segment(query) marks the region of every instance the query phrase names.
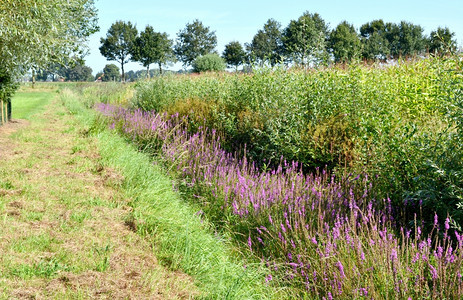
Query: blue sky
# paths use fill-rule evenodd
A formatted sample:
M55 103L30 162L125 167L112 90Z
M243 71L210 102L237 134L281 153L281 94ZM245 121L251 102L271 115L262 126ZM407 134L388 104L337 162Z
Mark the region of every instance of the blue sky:
M463 45L463 0L443 0L439 1L423 0L390 0L386 1L366 0L352 0L348 1L334 0L289 0L283 1L269 0L265 1L237 0L228 1L212 0L183 1L177 0L96 0L96 6L99 11L99 21L100 31L89 38L90 55L86 57L87 64L92 68L94 73L101 71L108 62L99 52L100 38L105 36L109 27L117 20L130 21L136 25L139 31L143 30L146 25L152 25L156 31L166 32L170 38L175 40L177 33L193 20L198 19L216 33L218 41L217 51L222 54L225 45L231 41L237 40L243 44L251 41L253 36L261 29L268 19L272 18L280 22L283 28L287 26L290 20L296 19L306 11L313 13L319 13L324 20L329 23L330 28L335 28L341 21L346 20L358 29L362 24L380 18L387 22L399 22L403 20L422 26L426 35L439 26L443 27L447 26L456 33L456 38L459 45ZM144 68L136 63L128 63L125 70L138 70ZM170 69L179 69L181 65L177 64Z

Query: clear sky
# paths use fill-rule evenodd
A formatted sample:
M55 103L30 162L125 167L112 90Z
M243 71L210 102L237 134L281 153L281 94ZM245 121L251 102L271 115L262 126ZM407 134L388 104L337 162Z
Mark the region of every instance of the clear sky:
M366 0L285 0L233 0L229 1L205 0L95 0L98 9L100 32L94 34L90 39L90 55L86 57L87 64L92 68L94 73L101 71L108 62L99 52L100 38L105 36L111 24L118 20L130 21L136 25L139 31L144 30L146 25L152 25L156 31L167 33L171 39L175 40L178 32L184 28L186 24L198 19L211 30L216 32L218 43L217 50L221 55L225 45L234 40L244 43L249 43L270 17L280 22L283 29L290 21L296 19L306 11L319 14L329 24L331 29L336 27L341 21L345 20L352 24L358 29L363 24L376 19L397 23L404 20L423 27L426 35L440 26L447 27L456 34L456 39L459 46L463 45L463 0L390 0L386 1ZM130 63L125 67L126 71L144 69L140 64ZM178 69L182 66L177 64L169 69Z

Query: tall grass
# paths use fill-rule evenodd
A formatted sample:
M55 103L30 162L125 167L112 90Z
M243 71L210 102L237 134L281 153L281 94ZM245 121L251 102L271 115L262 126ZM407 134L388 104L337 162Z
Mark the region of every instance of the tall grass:
M380 201L375 198L367 177L343 178L338 180L324 172L312 175L304 175L297 163L288 164L282 161L279 168L261 172L250 160L234 157L220 146L220 139L214 131L202 129L195 133L187 133L187 118L124 109L102 104L97 109L106 117L109 126L129 138L140 147L153 153L159 152L174 172L194 194L208 218L212 219L221 228L227 228L249 253L266 264L270 271L266 278L267 283L277 286L291 286L294 294L301 297L331 298L428 298L435 299L463 297L462 265L463 259L463 238L458 232L450 229L450 221L447 217L440 228L437 214L433 216L432 231L424 235L422 224L417 224L414 232L406 228L398 227L392 216L392 208L389 199Z

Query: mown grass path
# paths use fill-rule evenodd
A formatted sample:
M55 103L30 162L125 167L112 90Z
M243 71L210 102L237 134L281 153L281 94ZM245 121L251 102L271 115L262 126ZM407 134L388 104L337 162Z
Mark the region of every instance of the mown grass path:
M18 120L0 128L0 254L0 298L39 299L157 299L188 298L198 293L191 277L179 272L172 272L159 265L153 253L153 246L126 226L124 220L132 212L127 199L119 189L124 177L102 164L94 138L88 135L78 122L55 100L53 92L40 90L31 94L18 93L19 98L42 99L34 103L16 107L16 113L30 121Z

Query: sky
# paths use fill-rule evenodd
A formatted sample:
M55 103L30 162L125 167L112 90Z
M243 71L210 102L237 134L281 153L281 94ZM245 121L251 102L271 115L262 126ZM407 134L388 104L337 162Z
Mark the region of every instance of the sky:
M92 35L89 40L90 53L86 58L86 64L92 68L94 74L102 70L107 63L114 63L120 67L119 63L112 61L107 61L99 52L100 38L105 37L110 25L119 20L132 22L140 32L148 25L153 26L154 30L160 32L165 32L175 41L178 32L197 19L216 33L218 42L216 50L221 54L226 44L232 41L238 41L243 45L251 42L254 35L261 29L268 19L272 18L281 23L283 29L293 20L297 20L305 11L319 14L332 29L345 20L354 25L357 30L365 23L378 19L382 19L387 22L397 23L404 20L423 27L426 35L439 27L447 27L457 35L455 37L459 46L463 46L463 0L390 0L386 1L366 0L352 0L348 1L336 0L265 0L234 0L230 1L210 0L183 1L177 0L94 0L98 11L100 31ZM132 62L124 66L126 71L144 69L140 64ZM176 70L181 69L182 65L178 63L167 69Z

